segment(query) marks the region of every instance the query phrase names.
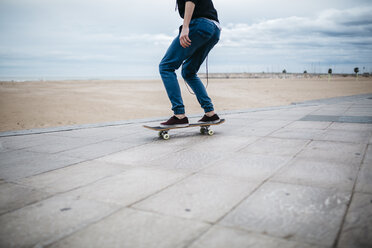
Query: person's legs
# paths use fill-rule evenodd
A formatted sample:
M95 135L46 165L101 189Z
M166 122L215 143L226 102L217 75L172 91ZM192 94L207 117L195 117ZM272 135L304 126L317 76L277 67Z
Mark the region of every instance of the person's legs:
M184 52L181 47L179 43L179 36L177 36L171 44L162 60L159 65L160 74L168 96L170 100L172 105L172 109L175 115L179 115L185 113L181 92L176 75L175 70L179 68L183 62L184 58Z
M187 62L190 57L194 56L194 54L199 53L198 49L205 46L210 40L214 33L214 24L206 20L200 19L195 19L190 22L189 30L190 29L189 36L192 42L191 46L187 48L183 48L180 44L178 35L171 44L166 53L159 66L159 70L165 87L169 98L172 104L172 109L175 115L181 115L185 113L185 111L183 103L180 89L175 71L177 69L181 66L184 61ZM208 53L211 48L208 49L203 49L202 51L208 50ZM197 67L198 70L202 61ZM205 25L207 22L209 26ZM196 66L190 66L190 68Z
M203 83L202 83L200 79L197 75L198 70L212 48L218 43L220 35L220 30L212 23L213 30L212 34L209 38L208 42L200 47L183 63L182 68L182 75L184 79L192 89L196 96L198 101L203 109L205 113L210 113L214 114L214 108L211 100L208 95ZM211 33L210 32L211 27L207 25L203 26L205 27L201 26L201 32L203 31L203 28L208 28L208 33L206 36ZM202 33L199 35L203 35Z

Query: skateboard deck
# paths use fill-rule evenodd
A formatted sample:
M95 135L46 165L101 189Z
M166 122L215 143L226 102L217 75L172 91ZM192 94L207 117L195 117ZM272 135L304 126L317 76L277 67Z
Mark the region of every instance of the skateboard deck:
M213 130L210 129L210 126L219 125L225 122L225 119L220 119L220 121L216 123L190 123L188 126L184 127L169 127L151 126L143 125L143 127L152 130L160 132L158 133L159 137L161 137L165 140L169 139L170 137L168 133L168 131L174 129L178 129L194 127L200 127L200 133L205 134L212 135L214 134Z

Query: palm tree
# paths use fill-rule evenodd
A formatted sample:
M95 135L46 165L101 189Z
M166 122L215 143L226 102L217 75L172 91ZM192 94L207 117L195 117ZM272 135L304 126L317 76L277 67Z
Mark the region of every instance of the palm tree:
M360 68L356 67L355 66L354 71L356 75L356 79L358 80L358 75L359 69Z
M332 70L330 67L328 70L328 81L330 81L332 72Z
M305 78L307 78L307 70L303 70L305 71L303 73Z
M282 72L284 74L284 78L286 78L286 74L287 72L285 68Z

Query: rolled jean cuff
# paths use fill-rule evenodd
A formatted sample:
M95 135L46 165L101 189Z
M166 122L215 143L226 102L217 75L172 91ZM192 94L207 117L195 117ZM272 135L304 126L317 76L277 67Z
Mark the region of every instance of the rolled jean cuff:
M210 108L205 108L204 111L206 113L213 111L214 111L214 108L212 107L208 107Z
M185 114L185 112L184 108L177 108L179 109L174 109L173 111L175 115L178 115Z

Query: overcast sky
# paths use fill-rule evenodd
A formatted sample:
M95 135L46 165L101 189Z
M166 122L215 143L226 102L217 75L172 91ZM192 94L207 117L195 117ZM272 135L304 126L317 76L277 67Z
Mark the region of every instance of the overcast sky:
M0 0L0 77L31 77L38 78L65 77L102 78L119 77L144 78L149 77L158 78L158 64L182 22L175 10L175 0L145 0L139 1L111 0ZM325 72L331 67L335 73L352 73L354 67L358 66L361 71L372 72L372 1L364 0L213 0L223 29L220 42L212 51L209 58L209 72L267 72L287 70L289 72Z

